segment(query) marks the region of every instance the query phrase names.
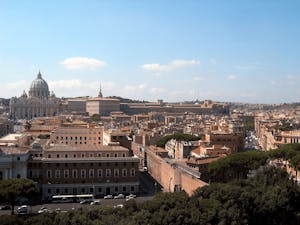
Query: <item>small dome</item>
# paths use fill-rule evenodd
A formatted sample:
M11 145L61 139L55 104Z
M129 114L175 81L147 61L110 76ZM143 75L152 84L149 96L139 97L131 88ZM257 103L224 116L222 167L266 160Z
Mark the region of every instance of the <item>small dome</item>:
M32 97L36 97L42 99L47 99L49 96L49 90L47 82L43 79L41 73L39 72L36 79L32 81L29 92L29 96Z

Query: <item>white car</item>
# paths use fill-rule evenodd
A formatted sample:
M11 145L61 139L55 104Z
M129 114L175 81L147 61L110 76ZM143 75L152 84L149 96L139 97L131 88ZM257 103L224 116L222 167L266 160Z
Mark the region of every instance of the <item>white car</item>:
M100 205L100 200L95 200L91 202L90 205Z
M17 208L17 213L20 214L27 214L29 211L29 207L27 205L23 205Z
M114 208L123 208L125 206L122 204L117 204L119 205L115 205Z
M132 194L131 194L127 196L126 195L126 199L131 198L136 198L136 195Z
M112 199L114 197L111 195L108 195L104 196L104 199Z
M127 195L126 200L127 201L134 200L136 198L132 197L128 197Z
M115 196L114 195L114 199L121 199L125 198L124 194L119 194Z
M48 212L48 209L45 207L41 207L39 211L37 212L40 214L46 212Z

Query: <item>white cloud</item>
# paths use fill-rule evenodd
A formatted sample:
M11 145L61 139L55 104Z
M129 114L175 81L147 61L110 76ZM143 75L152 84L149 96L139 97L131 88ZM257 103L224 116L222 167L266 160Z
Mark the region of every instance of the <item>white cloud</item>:
M91 96L95 96L98 94L100 86L100 82L98 81L91 81L89 82L83 81L79 79L71 79L69 80L51 80L48 82L50 90L54 90L55 94L58 96L70 97L75 96L87 96L85 95ZM116 87L116 86L114 82L107 81L109 82L101 82L101 85L102 91L105 96L110 95Z
M165 72L180 68L196 65L200 64L200 61L196 60L189 60L178 59L174 60L165 65L163 65L156 63L149 64L145 64L141 66L144 70L148 71L157 72Z
M237 76L235 75L230 75L226 78L229 80L236 80L237 78Z
M94 58L80 57L69 57L71 58L67 58L60 63L67 69L73 70L82 69L93 69L105 66L107 65L107 63L103 61Z
M27 91L29 85L25 80L21 80L16 82L4 83L0 84L0 96L3 97L9 98L13 96L21 96L24 90Z
M21 80L19 81L5 84L4 87L5 89L10 90L23 90L26 88L27 82L25 80Z

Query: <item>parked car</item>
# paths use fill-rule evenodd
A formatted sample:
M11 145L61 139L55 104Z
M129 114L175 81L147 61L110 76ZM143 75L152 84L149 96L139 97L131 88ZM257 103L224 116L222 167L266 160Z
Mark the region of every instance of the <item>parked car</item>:
M119 194L115 196L114 195L114 199L121 199L125 198L124 194Z
M126 197L126 201L129 201L136 198L133 197Z
M125 197L127 198L125 199L130 198L136 198L136 195L135 194L131 194Z
M48 212L48 210L44 205L43 208L42 206L38 212L40 214L46 212Z
M80 200L80 204L89 204L94 201L90 199L86 199L81 201Z
M100 205L100 200L95 200L91 202L90 205Z
M27 214L29 211L29 207L27 205L23 205L17 208L17 213L20 214Z
M108 195L104 196L104 199L112 199L114 197L111 195Z
M122 204L117 204L119 205L115 205L114 208L123 208L125 206Z

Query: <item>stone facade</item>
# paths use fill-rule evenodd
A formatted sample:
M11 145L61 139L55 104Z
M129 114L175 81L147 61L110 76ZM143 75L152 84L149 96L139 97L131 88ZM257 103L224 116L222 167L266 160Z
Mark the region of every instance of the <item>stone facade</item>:
M58 114L60 110L60 99L55 96L53 92L50 96L50 94L47 82L43 79L41 73L39 72L36 79L31 83L30 89L27 96L26 91L19 97L14 97L10 99L10 117L13 119L31 119L37 117L54 116Z

